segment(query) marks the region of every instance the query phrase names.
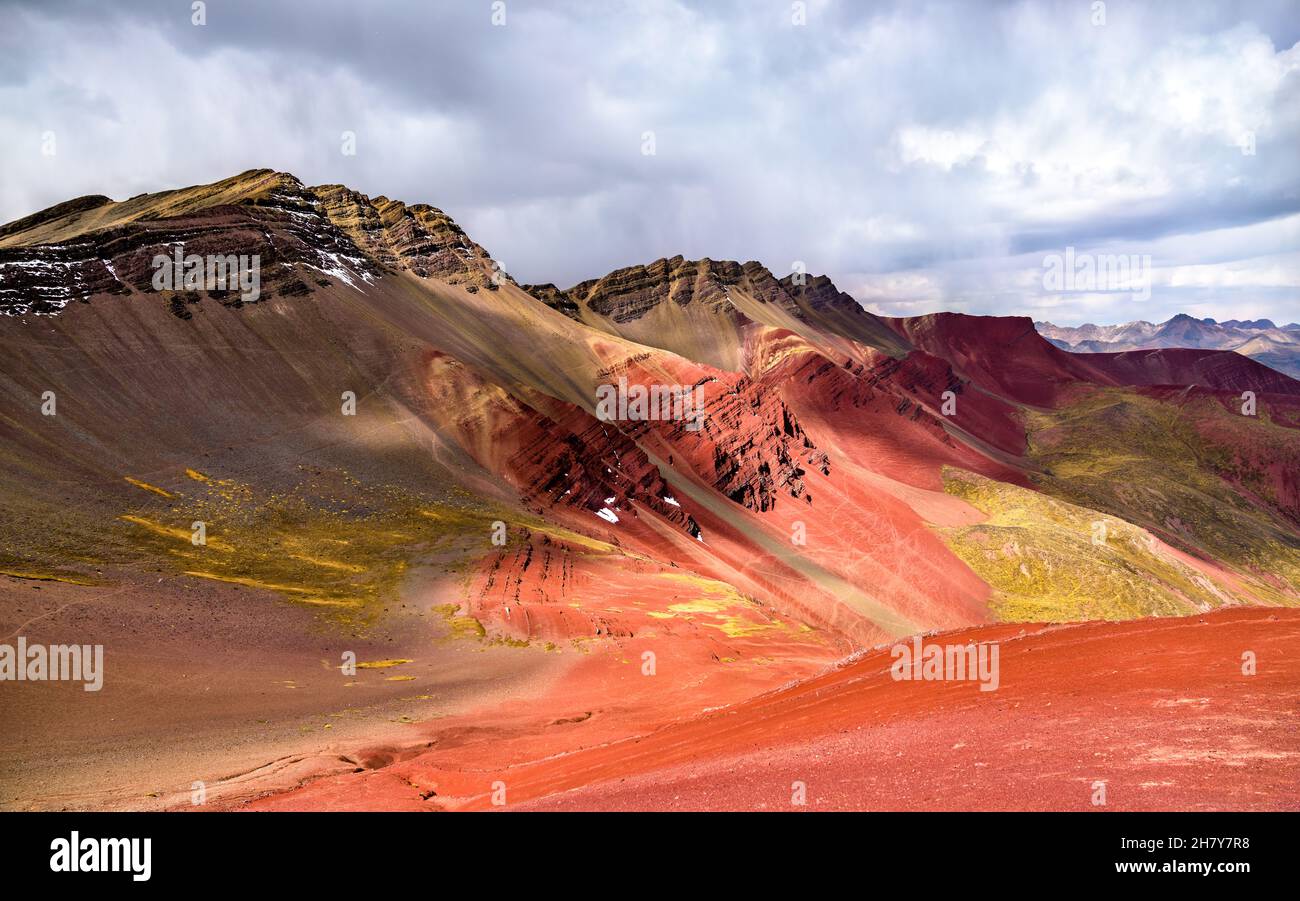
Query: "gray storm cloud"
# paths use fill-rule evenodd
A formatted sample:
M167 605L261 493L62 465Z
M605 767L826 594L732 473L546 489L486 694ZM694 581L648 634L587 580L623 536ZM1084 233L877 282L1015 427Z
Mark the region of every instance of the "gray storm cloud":
M5 134L0 218L7 221L81 193L128 195L216 179L261 166L446 209L518 279L567 285L621 266L674 254L760 260L781 274L796 260L829 275L871 309L897 315L943 309L1036 316L1061 323L1162 318L1180 311L1218 317L1300 319L1300 18L1289 3L1106 4L1104 24L1089 0L1057 3L523 2L245 2L208 0L199 26L188 1L160 0L117 5L50 0L0 3L0 123ZM1068 246L1092 253L1151 254L1152 296L1138 306L1128 295L1044 292L1041 261ZM340 152L345 130L356 134L356 156Z

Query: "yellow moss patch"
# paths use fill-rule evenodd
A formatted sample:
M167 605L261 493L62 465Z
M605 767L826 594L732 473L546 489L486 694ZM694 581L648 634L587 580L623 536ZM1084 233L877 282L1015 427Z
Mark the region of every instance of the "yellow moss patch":
M1183 615L1217 606L1226 600L1214 584L1153 542L1148 532L1121 519L1061 501L1041 493L950 468L944 472L946 492L959 496L988 515L988 520L971 526L938 530L953 551L998 593L992 607L999 619L1010 621L1063 621L1093 619L1119 620L1155 615Z
M140 526L155 534L184 541L184 542L197 550L204 547L216 550L230 550L230 546L220 539L213 537L205 537L205 545L195 547L192 540L193 532L182 528L167 526L139 516L131 515L124 515L119 517L120 520Z
M678 603L670 605L668 609L674 613L691 614L717 614L725 611L734 605L723 600L704 598L700 598L691 601Z
M360 608L364 603L359 599L318 598L316 597L303 597L294 599L298 602L314 606L340 608Z
M152 492L166 498L173 498L175 495L161 488L125 475L124 479L129 483L144 490Z
M312 557L302 554L288 554L288 558L310 563L313 565L342 571L355 573L364 572L366 568L363 566L348 564L330 560Z
M470 638L477 639L485 639L487 633L481 622L469 615L461 615L457 604L434 605L433 611L441 615L449 627L449 638L456 639Z
M533 531L541 532L554 538L592 550L604 553L613 553L624 555L628 552L607 542L601 541L561 527L541 522L529 522L526 527Z
M207 572L186 570L183 574L195 577L236 584L256 588L274 591L307 594L311 590L296 586L264 582L251 578ZM320 599L312 599L317 603Z
M1149 529L1166 542L1189 553L1227 564L1247 584L1249 593L1237 600L1295 605L1300 603L1300 550L1294 542L1294 525L1277 511L1287 503L1265 471L1273 458L1286 459L1293 451L1296 431L1272 423L1267 416L1241 416L1208 397L1193 397L1182 403L1165 402L1123 389L1099 389L1063 410L1025 413L1030 456L1041 469L1033 477L1036 488L1061 500Z
M664 573L661 578L689 585L703 593L698 597L668 605L667 612L648 611L648 615L657 619L667 619L682 616L705 627L718 629L730 638L744 638L770 631L786 629L784 624L764 617L757 604L726 583L688 573Z
M457 504L437 504L404 488L389 485L367 486L338 470L305 474L303 482L283 491L263 492L231 480L215 479L193 470L186 475L198 483L193 493L164 513L146 509L129 511L122 519L141 528L138 534L129 536L131 555L168 561L179 571L205 578L280 592L288 600L329 611L328 616L351 630L368 626L397 595L412 559L435 553L455 565L481 554L490 522L502 516L497 511L473 506L478 501L463 492L452 492ZM170 525L174 522L204 521L210 531L206 546L192 546L189 531ZM210 537L216 528L229 543Z

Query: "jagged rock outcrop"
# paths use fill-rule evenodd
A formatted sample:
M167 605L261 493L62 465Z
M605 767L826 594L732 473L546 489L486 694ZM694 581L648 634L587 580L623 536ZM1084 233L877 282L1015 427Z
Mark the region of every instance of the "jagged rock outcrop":
M335 280L355 287L374 280L386 271L400 269L472 290L493 290L509 277L498 271L490 256L442 211L423 204L410 206L384 197L372 199L338 185L308 187L291 175L270 170L252 170L214 184L138 196L119 203L102 196L78 198L21 219L0 229L0 313L52 315L69 302L84 301L96 294L160 293L178 316L187 317L186 305L206 296L238 305L240 292L207 286L187 289L181 285L154 292L155 257L182 254L258 257L258 298L304 295Z
M556 287L552 282L547 284L522 285L521 288L550 307L577 321L581 321L580 309L570 296Z
M750 362L745 347L754 328L791 329L830 352L851 352L849 341L899 357L911 349L900 336L825 277L793 273L779 280L762 263L704 259L692 261L679 256L622 269L562 291L551 285L524 286L536 298L577 321L636 342L658 347L721 369L748 372Z
M322 206L326 216L379 264L391 268L404 268L423 278L436 278L451 284L494 290L508 277L493 261L487 251L476 243L444 212L426 204L407 205L380 195L373 199L340 185L326 185L309 189Z
M826 276L797 276L793 274L779 280L763 265L754 261L742 263L705 259L690 261L679 255L647 264L622 268L600 278L587 280L563 292L550 284L524 287L549 305L579 319L582 308L620 324L638 319L661 304L668 302L681 306L696 304L720 313L737 311L730 301L731 288L740 290L761 303L776 305L796 315L800 312L799 298L814 306L863 312L856 301L836 288Z
M235 304L242 303L238 289L206 284L187 288L182 282L154 292L155 258L198 255L258 259L256 299L301 295L334 279L353 285L375 278L382 270L325 216L317 198L293 176L268 170L254 170L216 184L135 197L120 203L94 198L55 207L7 226L0 238L0 312L13 315L54 313L72 301L84 301L95 294L159 293L179 316L186 316L185 303L204 295Z
M836 311L844 313L859 314L863 312L860 304L850 295L842 291L825 275L801 277L791 273L780 280L781 288L797 301L801 301L809 308L819 311Z
M773 386L741 378L712 398L706 409L702 440L711 443L713 451L712 478L714 488L733 501L752 510L764 512L775 508L783 495L811 505L814 499L804 479L811 468L828 477L831 473L830 461L806 433L791 409L771 391Z

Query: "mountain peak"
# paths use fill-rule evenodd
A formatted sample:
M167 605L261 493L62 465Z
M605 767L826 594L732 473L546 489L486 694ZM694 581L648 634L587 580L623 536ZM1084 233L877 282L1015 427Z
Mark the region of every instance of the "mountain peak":
M1270 319L1217 321L1213 318L1197 318L1185 313L1178 313L1159 325L1139 321L1110 326L1057 327L1049 323L1035 323L1039 333L1061 349L1077 353L1112 353L1169 348L1188 348L1212 350L1232 350L1292 377L1300 377L1300 330L1279 329Z
M243 255L261 261L261 296L301 295L339 280L354 287L374 279L384 270L403 270L471 290L494 289L509 277L499 273L488 252L471 240L449 215L427 204L408 205L382 196L373 199L339 184L308 187L292 173L263 168L249 170L213 183L138 195L120 202L98 194L61 203L0 227L0 314L55 313L70 301L83 301L98 293L119 294L152 290L153 260L176 251ZM167 297L177 315L187 318L186 304L199 299L192 290L181 300Z
M828 277L793 273L779 279L762 263L751 260L743 263L706 257L690 261L680 254L646 263L623 267L598 278L586 280L566 290L561 290L550 284L525 286L534 296L578 319L583 309L620 324L640 319L668 301L679 307L701 307L716 313L734 311L730 296L731 289L740 290L761 304L775 304L790 310L797 309L800 298L815 306L833 306L846 310L865 312L852 297L838 289Z

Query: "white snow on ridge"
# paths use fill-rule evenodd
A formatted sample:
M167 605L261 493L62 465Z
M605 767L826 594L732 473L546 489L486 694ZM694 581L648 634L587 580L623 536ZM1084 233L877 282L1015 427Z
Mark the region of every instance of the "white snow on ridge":
M619 518L615 513L607 507L595 512L597 513L595 514L611 523L619 523Z

